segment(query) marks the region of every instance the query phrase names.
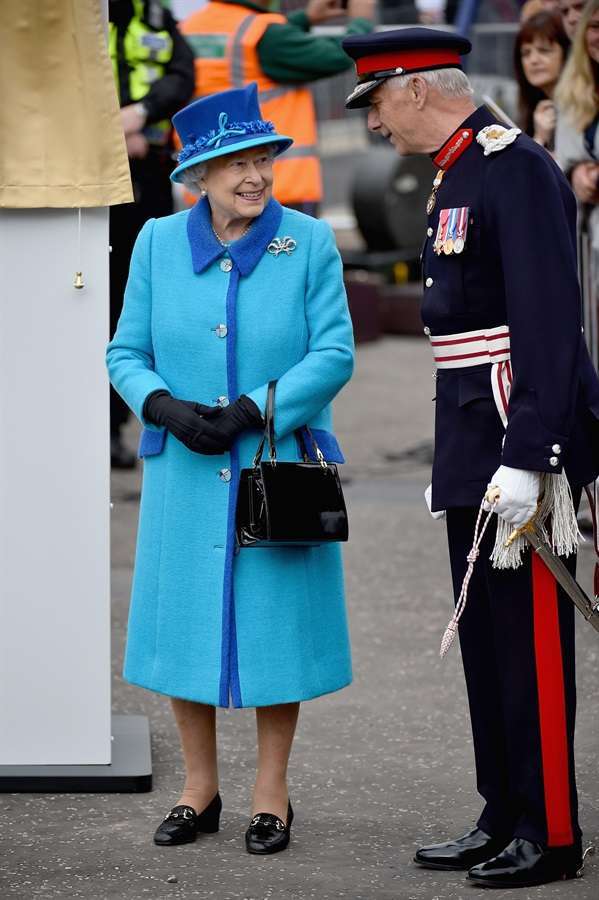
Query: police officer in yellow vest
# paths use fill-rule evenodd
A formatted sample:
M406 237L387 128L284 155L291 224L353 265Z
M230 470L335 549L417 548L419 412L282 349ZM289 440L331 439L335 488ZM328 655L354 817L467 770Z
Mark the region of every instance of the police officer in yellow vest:
M169 215L173 210L170 174L173 167L169 120L192 96L194 85L194 68L192 51L178 30L174 19L158 0L109 0L109 49L121 106L121 118L127 144L135 203L111 207L110 216L110 325L112 338L120 315L131 253L139 230L148 218ZM128 409L111 387L111 459L114 467L131 468L135 463L135 456L123 446L120 429L128 417Z
M347 0L347 9L343 8L341 0L310 0L304 9L294 11L287 16L270 11L277 4L269 0L210 0L204 6L181 23L180 28L192 47L195 55L196 96L203 96L228 89L242 87L251 82L258 83L260 105L264 118L272 121L279 132L293 137L294 145L275 165L275 197L281 203L315 215L322 196L321 170L316 147L317 140L316 117L312 96L307 84L312 81L337 74L348 68L348 58L342 50L339 38L311 35L310 28L346 14L350 20L345 34L360 34L372 31L376 0Z

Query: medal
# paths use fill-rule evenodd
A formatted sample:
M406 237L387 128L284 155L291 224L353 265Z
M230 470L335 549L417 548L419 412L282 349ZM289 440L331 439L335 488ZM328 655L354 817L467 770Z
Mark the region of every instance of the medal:
M442 254L444 242L447 236L447 225L449 214L449 210L441 209L439 216L439 221L434 246L434 252L438 255Z
M467 229L469 211L469 207L461 207L458 212L459 213L457 231L457 236L454 242L454 248L453 246L454 253L458 254L462 253L465 247L465 237Z
M437 192L441 184L444 173L444 169L440 169L434 179L433 184L432 191L428 199L426 207L426 213L430 216L433 211L435 207L436 202Z
M451 237L448 237L443 245L443 252L446 256L452 254L454 247L454 243Z

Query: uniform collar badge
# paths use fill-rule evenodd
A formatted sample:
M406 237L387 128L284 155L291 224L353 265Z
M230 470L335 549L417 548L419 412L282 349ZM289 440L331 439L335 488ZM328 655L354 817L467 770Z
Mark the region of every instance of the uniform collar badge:
M433 162L439 169L434 180L432 191L428 199L426 209L427 215L431 215L435 207L436 203L437 192L441 184L442 179L446 170L450 168L473 141L473 130L469 128L460 128L449 138L441 148L433 157Z
M522 131L517 128L507 128L499 124L487 125L477 133L476 140L484 149L484 155L486 156L503 149L515 141L515 140Z
M438 152L433 156L433 163L441 169L446 170L452 166L472 142L473 138L473 130L469 128L460 128L449 138Z

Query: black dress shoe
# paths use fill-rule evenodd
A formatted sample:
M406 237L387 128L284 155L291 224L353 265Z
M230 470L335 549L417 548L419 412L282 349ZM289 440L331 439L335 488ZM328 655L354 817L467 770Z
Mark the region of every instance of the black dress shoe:
M528 887L544 884L554 881L575 878L582 870L583 861L580 843L564 847L543 848L540 844L516 837L504 850L495 857L471 869L468 874L468 879L475 884L499 888Z
M290 830L294 815L290 801L288 802L287 824L275 815L267 813L260 813L254 816L245 835L246 849L249 854L271 854L282 851L288 846L290 839Z
M134 453L124 446L119 435L112 435L110 440L111 462L112 468L121 469L135 469L137 456Z
M472 831L455 840L422 848L417 851L414 860L418 864L428 868L444 870L468 870L473 866L494 856L504 848L509 838L493 838L476 826Z
M163 846L182 844L195 841L198 833L218 833L220 815L222 808L222 802L218 792L212 801L201 813L197 814L192 807L185 805L178 805L172 808L157 829L154 835L154 843Z

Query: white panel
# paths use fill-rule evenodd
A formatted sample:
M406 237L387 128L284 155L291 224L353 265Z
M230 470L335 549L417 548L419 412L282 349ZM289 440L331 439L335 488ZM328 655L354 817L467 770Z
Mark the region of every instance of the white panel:
M108 210L96 209L82 211L82 267L85 284L83 291L72 287L77 264L77 210L0 210L0 764L106 764L110 762L109 528L109 428L108 393L104 359L108 330Z

